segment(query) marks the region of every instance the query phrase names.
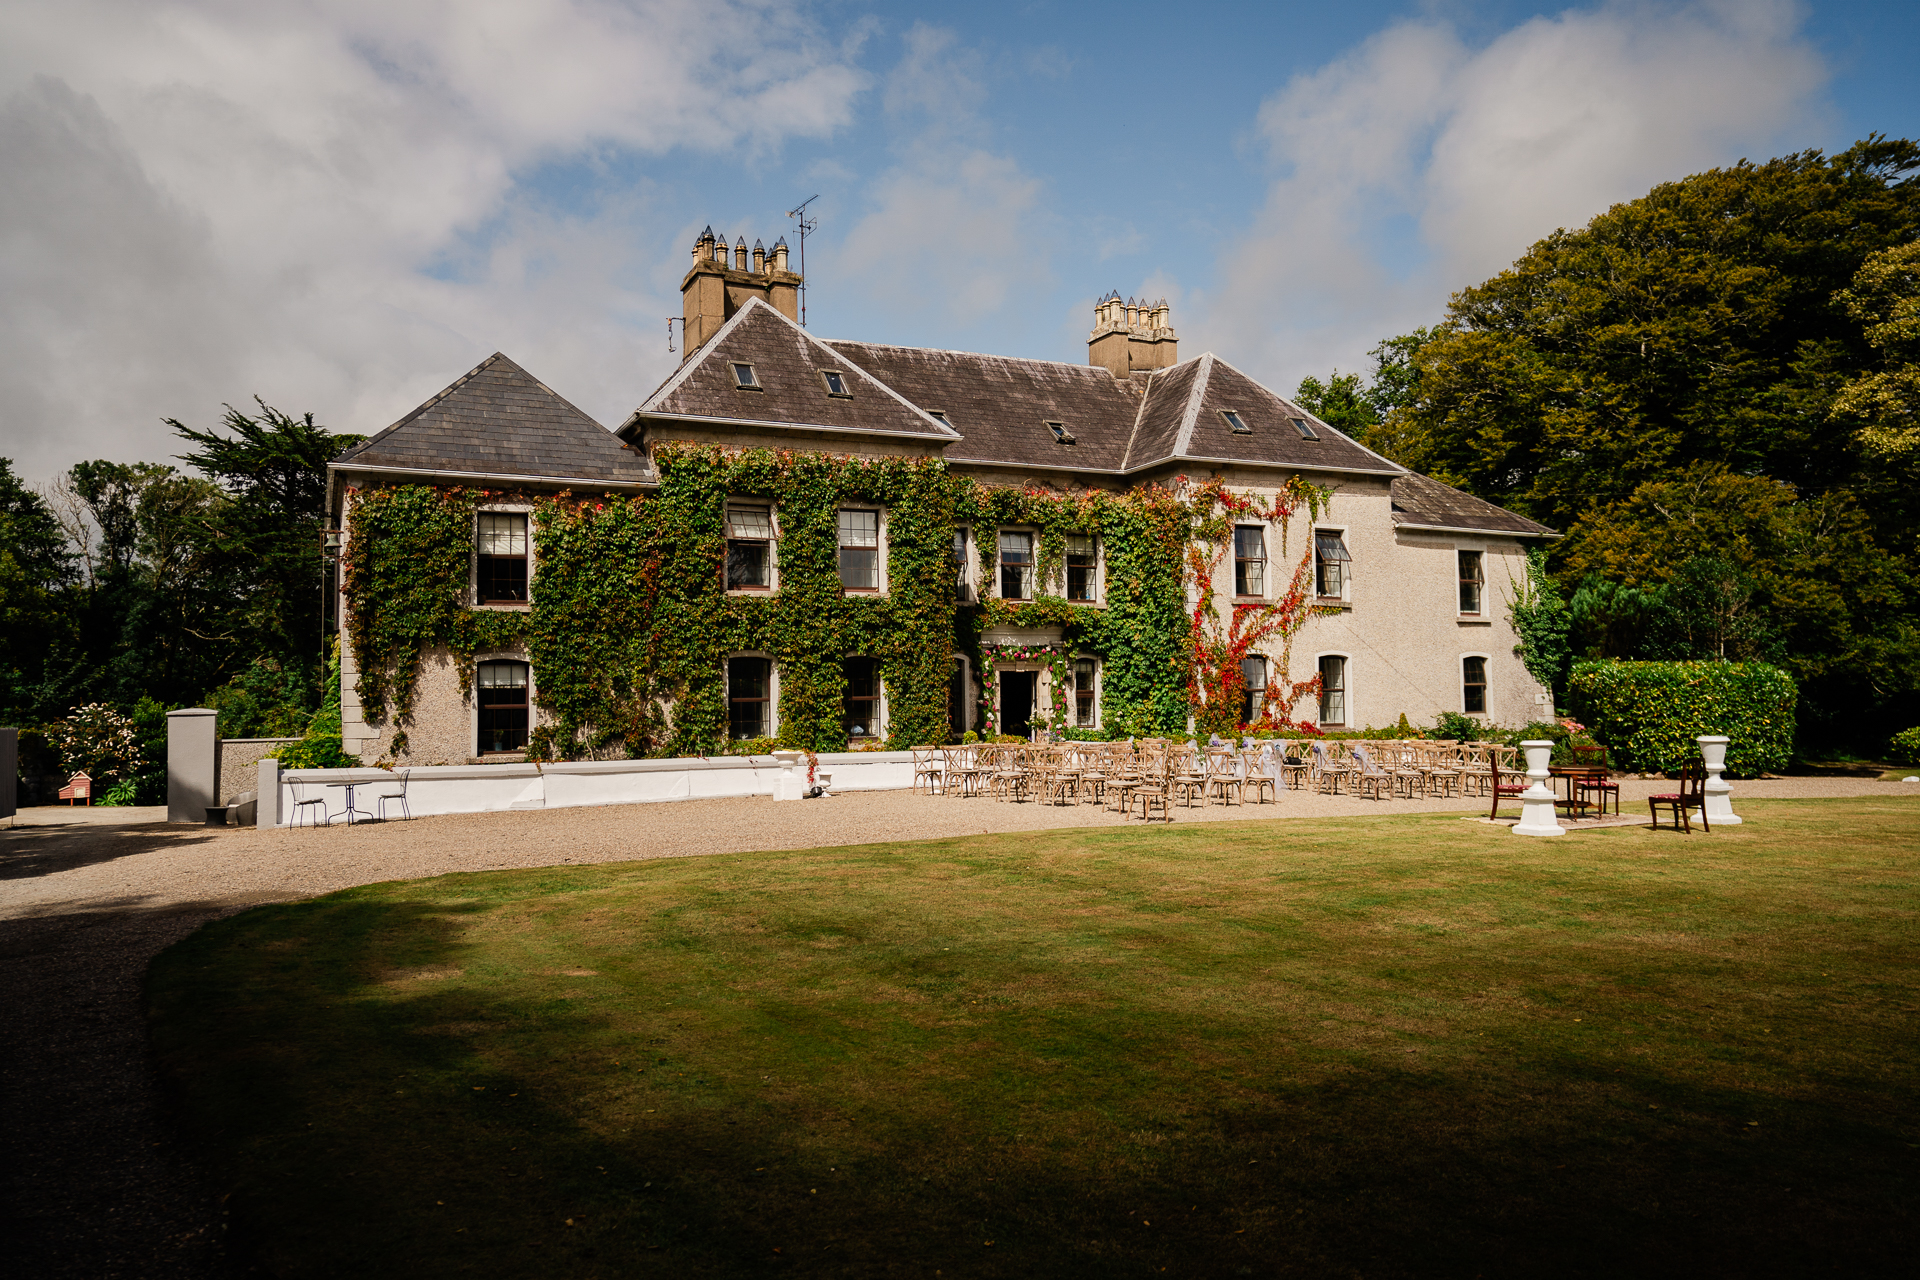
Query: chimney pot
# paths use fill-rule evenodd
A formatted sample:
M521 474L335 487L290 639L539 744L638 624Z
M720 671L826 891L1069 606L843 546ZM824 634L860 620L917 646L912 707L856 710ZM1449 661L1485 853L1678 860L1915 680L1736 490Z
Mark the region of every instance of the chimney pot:
M746 271L748 264L748 252L743 236L737 239L734 248L734 266L736 270Z
M752 250L752 270L754 274L764 274L766 261L766 252L761 241L757 239Z

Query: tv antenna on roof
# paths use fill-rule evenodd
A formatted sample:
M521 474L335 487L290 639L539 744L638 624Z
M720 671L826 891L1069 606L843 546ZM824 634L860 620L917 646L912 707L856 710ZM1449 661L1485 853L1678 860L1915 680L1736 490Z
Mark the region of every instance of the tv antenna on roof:
M804 252L806 236L817 228L817 218L809 218L806 214L807 206L820 197L816 193L785 215L796 220L796 230L799 243L799 262L801 279L800 292L800 323L804 328L807 322L806 295L807 291Z

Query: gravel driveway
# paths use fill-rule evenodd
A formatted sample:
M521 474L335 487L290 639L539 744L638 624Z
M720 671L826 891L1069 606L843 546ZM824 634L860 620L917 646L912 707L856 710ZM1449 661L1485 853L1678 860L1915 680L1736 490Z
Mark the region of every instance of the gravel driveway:
M0 1089L5 1089L0 1164L9 1221L0 1232L0 1264L18 1277L207 1277L228 1275L218 1194L182 1151L171 1128L148 1059L140 986L154 955L206 922L260 903L305 897L364 883L467 871L921 839L1074 826L1120 825L1123 819L1088 806L1062 808L877 792L778 805L766 799L717 799L653 805L495 813L289 831L168 826L162 809L30 808L0 838ZM1376 802L1293 792L1275 804L1175 811L1177 822L1306 819L1354 814L1477 810L1485 801ZM1836 797L1920 793L1920 787L1864 780L1783 779L1735 784L1739 797ZM1649 791L1672 784L1628 780L1622 789L1631 813Z

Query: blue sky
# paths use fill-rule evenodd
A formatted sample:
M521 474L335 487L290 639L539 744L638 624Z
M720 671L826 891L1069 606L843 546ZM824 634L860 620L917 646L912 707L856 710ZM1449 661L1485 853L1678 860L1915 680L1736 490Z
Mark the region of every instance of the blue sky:
M940 7L761 0L349 0L313 5L79 1L0 7L0 158L11 178L0 206L0 449L38 479L82 457L159 458L175 451L159 418L203 422L255 393L342 430L375 431L499 348L604 422L615 423L674 365L664 343L692 238L702 227L770 242L793 231L783 211L815 192L819 230L808 246L811 327L836 336L1081 361L1091 299L1108 290L1170 298L1184 354L1210 349L1285 391L1305 374L1363 367L1374 340L1438 318L1450 291L1494 273L1540 236L1697 169L1811 147L1836 150L1871 132L1920 137L1920 5L1777 3L1090 5L1027 3Z

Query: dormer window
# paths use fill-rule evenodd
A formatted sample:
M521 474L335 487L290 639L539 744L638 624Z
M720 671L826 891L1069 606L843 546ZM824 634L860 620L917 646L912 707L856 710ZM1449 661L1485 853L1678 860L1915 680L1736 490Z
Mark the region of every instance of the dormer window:
M1076 440L1075 436L1068 431L1064 423L1056 421L1048 421L1044 424L1057 442L1065 444L1074 444Z
M848 389L845 378L840 372L833 370L820 370L828 395L835 397L851 398L851 393Z
M1238 434L1252 434L1252 429L1235 410L1222 410L1221 415L1233 433Z
M749 363L743 362L733 362L731 366L737 389L759 391L764 389L757 380L753 366Z
M1304 418L1295 417L1290 420L1303 440L1316 441L1320 439L1310 423Z

